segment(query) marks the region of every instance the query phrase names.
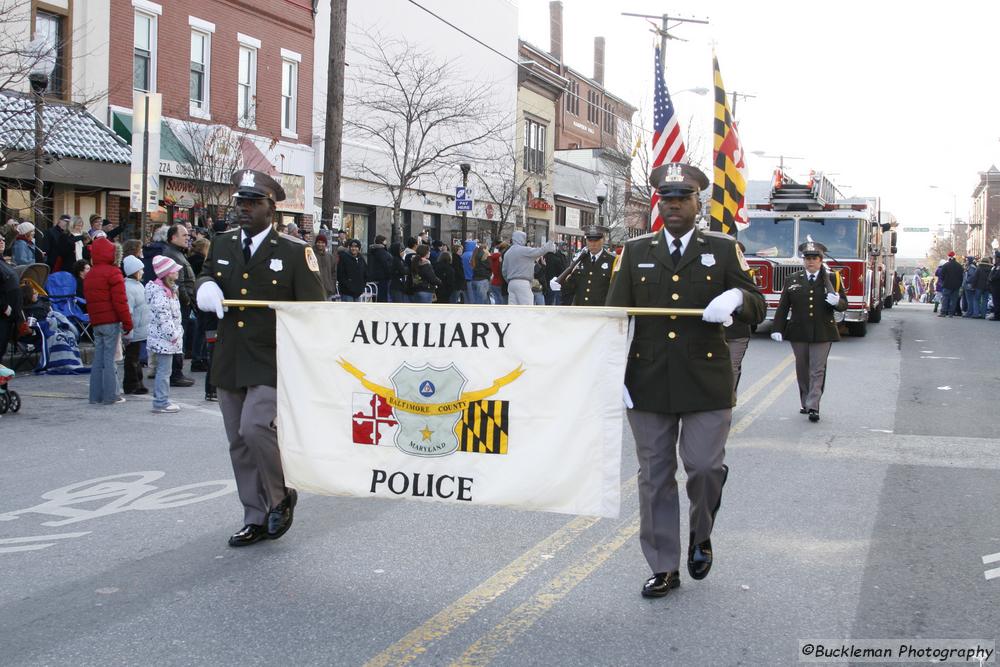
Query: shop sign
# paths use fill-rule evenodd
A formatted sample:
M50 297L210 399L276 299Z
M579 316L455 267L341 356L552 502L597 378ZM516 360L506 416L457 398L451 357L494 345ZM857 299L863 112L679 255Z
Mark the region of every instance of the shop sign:
M301 213L305 213L305 177L301 175L287 174L282 173L280 176L280 181L286 195L285 200L276 204L277 210L286 212Z
M195 186L195 182L187 180L172 178L164 178L164 202L168 205L176 206L180 208L192 208L197 205L201 205L201 196Z

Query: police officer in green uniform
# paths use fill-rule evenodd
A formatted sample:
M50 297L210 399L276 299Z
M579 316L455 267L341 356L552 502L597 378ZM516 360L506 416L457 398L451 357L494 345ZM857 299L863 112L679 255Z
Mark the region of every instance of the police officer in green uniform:
M846 311L848 304L846 294L839 274L828 272L822 261L827 249L822 243L808 241L800 245L798 249L803 258L804 270L791 275L785 283L774 319L771 337L778 342L785 340L791 341L796 363L796 372L800 396L800 414L807 414L810 422L819 422L820 401L824 390L827 362L832 342L841 340L833 313Z
M604 229L597 226L590 226L585 231L586 247L576 259L568 275L563 282L562 300L563 305L586 306L603 306L606 301L616 256L604 248Z
M665 222L664 229L626 242L613 278L607 302L608 306L705 309L702 316L636 316L625 379L625 401L639 461L640 546L653 574L641 589L643 597L661 597L679 585L680 540L679 501L676 479L678 445L687 475L687 494L690 501L690 531L687 566L691 578L704 579L714 561L710 538L729 468L723 462L734 402L733 371L722 325L732 319L755 325L765 317L766 305L749 274L749 269L735 242L725 235L697 230L694 223L700 209L699 191L708 187L708 179L700 170L687 164L671 163L655 168L649 182L660 193L659 215Z
M231 547L245 546L264 539L278 539L291 527L297 492L285 486L275 426L277 373L274 311L267 308L237 308L224 313L222 299L278 301L324 301L325 294L318 271L318 263L311 248L299 240L278 233L273 227L275 203L286 198L281 185L263 172L243 170L233 174L238 229L218 234L215 238L196 285L197 304L202 311L216 313L219 321L211 371L212 382L216 385L238 491L244 510L244 527L228 539Z

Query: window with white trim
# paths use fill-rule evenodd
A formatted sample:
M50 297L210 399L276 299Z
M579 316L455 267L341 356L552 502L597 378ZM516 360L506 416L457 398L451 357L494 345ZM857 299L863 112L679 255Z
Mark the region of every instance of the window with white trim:
M238 71L238 92L237 107L238 123L240 127L255 129L255 122L256 102L256 87L257 49L246 46L240 46L239 50Z
M294 135L296 131L296 117L298 74L298 64L292 60L282 59L282 68L281 109L281 121L282 133Z
M194 29L191 33L190 73L190 114L200 116L209 116L209 84L211 41L210 34Z
M541 174L545 172L546 142L545 144L546 126L526 117L524 131L524 144L523 167L526 172L537 173Z
M133 71L133 88L138 91L155 92L156 54L156 39L157 21L154 15L136 11L134 18L134 48Z

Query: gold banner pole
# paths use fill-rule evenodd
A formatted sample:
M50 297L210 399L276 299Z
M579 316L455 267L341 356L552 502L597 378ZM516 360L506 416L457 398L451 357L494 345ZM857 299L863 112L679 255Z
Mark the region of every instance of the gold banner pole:
M626 308L626 315L634 316L702 316L705 310L694 308ZM264 301L258 300L227 300L223 300L223 305L230 308L260 308L269 307L273 305L311 303L340 303L335 302ZM452 308L459 304L412 304L380 303L379 306L396 307L418 305L422 307L443 308ZM577 309L586 308L614 310L621 310L620 308L607 306L577 306L572 308ZM520 308L536 307L538 306L513 306Z

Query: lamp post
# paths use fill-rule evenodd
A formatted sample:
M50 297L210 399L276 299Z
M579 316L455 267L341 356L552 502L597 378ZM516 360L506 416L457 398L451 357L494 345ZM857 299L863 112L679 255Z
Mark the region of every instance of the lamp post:
M43 94L49 83L49 78L56 64L56 57L51 46L41 37L38 37L27 46L27 53L32 63L28 77L33 97L34 107L34 152L32 204L34 224L38 226L43 220L43 208L42 204L43 194L42 168L43 154L43 117L44 103Z
M607 196L608 188L605 182L602 180L597 183L595 189L595 193L599 206L599 226L604 227L605 225L604 206Z
M468 196L467 188L468 180L468 176L471 170L471 164L467 163L461 163L460 167L462 174L463 187L466 191L466 196ZM462 217L461 230L462 242L464 243L467 238L468 229L467 228L467 211L462 210Z

